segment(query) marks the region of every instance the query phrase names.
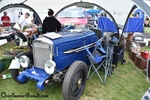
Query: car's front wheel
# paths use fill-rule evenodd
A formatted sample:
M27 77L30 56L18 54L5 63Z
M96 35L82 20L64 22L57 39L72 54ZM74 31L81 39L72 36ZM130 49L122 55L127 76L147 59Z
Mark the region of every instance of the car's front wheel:
M19 82L17 79L18 76L20 72L21 72L26 69L24 69L24 68L20 66L20 69L10 69L10 72L11 76L16 82L23 83L27 82L27 80L23 82ZM24 53L19 53L16 57L18 58L23 55L25 55L30 58L30 60L31 62L29 63L33 63L33 57L32 52L26 52Z
M75 61L69 68L66 74L63 82L62 91L64 100L78 100L82 94L84 90L86 84L88 69L86 64L82 61Z

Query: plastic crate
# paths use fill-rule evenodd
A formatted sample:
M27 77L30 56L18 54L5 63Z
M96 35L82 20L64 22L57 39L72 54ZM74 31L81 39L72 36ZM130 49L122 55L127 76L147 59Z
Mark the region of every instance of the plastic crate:
M141 53L141 57L145 59L148 59L149 57L149 52L146 52L142 51Z

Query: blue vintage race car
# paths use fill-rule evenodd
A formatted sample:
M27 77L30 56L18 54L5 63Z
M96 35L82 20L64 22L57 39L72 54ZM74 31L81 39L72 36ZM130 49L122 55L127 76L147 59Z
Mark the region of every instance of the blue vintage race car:
M41 90L43 90L47 84L55 82L59 82L63 81L63 91L65 95L70 95L69 99L73 100L70 98L79 98L83 92L86 82L87 75L88 71L88 67L89 61L87 57L87 53L85 49L85 47L90 47L91 49L94 48L94 45L98 38L94 32L89 30L73 30L73 31L54 33L48 33L44 35L41 36L33 41L32 52L27 52L19 54L16 57L12 62L9 68L13 79L18 82L21 83L25 83L29 79L33 80L37 82L36 87ZM24 70L20 73L19 74L20 64Z

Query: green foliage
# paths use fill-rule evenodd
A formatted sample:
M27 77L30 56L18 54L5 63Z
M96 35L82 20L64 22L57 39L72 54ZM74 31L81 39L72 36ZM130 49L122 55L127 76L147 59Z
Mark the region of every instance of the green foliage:
M94 5L86 5L82 6L84 5L80 5L76 7L88 8L94 8Z

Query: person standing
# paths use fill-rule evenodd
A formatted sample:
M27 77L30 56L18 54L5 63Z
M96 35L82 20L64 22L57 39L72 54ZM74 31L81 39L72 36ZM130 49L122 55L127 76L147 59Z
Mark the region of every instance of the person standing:
M24 14L22 12L19 12L18 18L19 18Z
M145 22L144 23L144 27L150 27L150 24L149 26L150 22L150 21L148 17L146 16Z
M33 31L31 27L32 24L31 19L32 18L29 18L30 15L27 11L24 16L21 16L18 23L20 28L19 30L18 28L18 33L22 34L23 33L26 37L30 37L31 36L33 32L31 31Z
M18 15L17 23L19 23L20 18L24 15L23 14L22 12L19 12Z
M19 19L19 24L21 31L25 30L26 27L31 24L31 19L29 18L30 14L29 13L25 13L25 15L20 17L22 18Z
M54 12L52 9L49 9L48 13L48 17L45 18L42 25L42 33L44 34L48 32L59 32L61 29L61 23L53 16Z
M39 26L41 24L36 14L34 12L33 16L33 20L34 24L35 24Z
M10 30L11 29L10 20L9 16L7 16L7 12L5 10L4 12L4 16L1 17L1 20L4 28L8 30Z

